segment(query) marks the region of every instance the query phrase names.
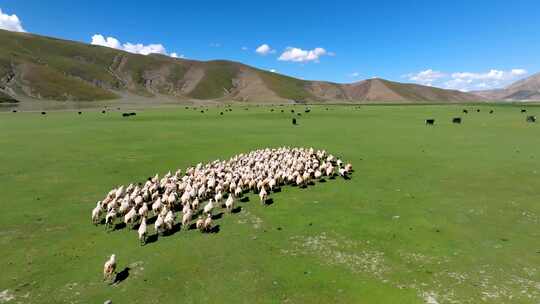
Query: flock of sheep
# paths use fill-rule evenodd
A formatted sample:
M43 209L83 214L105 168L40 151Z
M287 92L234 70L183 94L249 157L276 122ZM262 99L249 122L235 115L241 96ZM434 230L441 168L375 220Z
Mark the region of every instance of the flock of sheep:
M205 165L200 163L187 169L184 175L179 168L173 175L170 171L160 179L157 174L142 184L122 186L111 190L102 201L98 201L91 213L92 222L97 225L102 222L103 215L107 229L115 226L116 218L123 218L123 223L132 227L139 222L138 235L141 245L146 243L149 215L157 216L154 223L155 232L159 235L172 230L175 224L177 212L181 212L181 227L189 227L192 223L194 216L198 216L195 222L196 227L203 232L212 231L212 212L223 205L230 214L234 208L236 200L249 191L258 193L261 203L265 205L269 193L286 184L305 187L313 180L339 175L345 178L352 172L352 164L344 164L342 160L323 150L316 150L312 148L296 148L282 147L274 149L266 148L235 156L226 161L216 160Z

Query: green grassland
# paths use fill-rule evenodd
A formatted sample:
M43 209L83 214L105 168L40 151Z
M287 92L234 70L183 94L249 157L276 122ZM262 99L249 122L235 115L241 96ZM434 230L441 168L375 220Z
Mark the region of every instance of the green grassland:
M1 190L0 235L1 261L0 293L16 297L8 303L102 303L109 298L115 303L540 303L540 125L526 123L517 106L478 106L480 114L470 106L423 106L315 106L306 114L303 106L269 107L235 107L219 116L223 108L210 108L203 114L198 110L179 108L144 110L126 120L117 112L101 113L97 111L36 113L0 113L0 180ZM240 202L241 211L216 220L220 232L211 234L182 230L141 247L135 231L124 229L106 233L103 226L91 226L90 209L114 186L142 181L151 175L264 147L307 146L328 150L353 164L355 171L349 181L339 178L302 189L288 186L270 196L274 204L262 207L251 193L248 202ZM112 252L118 256L119 270L130 267L128 278L113 287L102 282L102 264ZM298 126L291 126L291 108L302 113ZM456 126L450 122L453 116L463 116L464 123ZM424 118L437 118L435 127L424 126ZM540 108L530 106L527 113L540 115ZM469 114L461 114L462 107L470 108Z

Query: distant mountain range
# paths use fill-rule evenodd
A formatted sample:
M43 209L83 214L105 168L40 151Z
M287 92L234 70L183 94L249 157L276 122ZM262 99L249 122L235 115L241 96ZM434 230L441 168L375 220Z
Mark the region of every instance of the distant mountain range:
M320 81L307 81L255 68L241 63L223 60L201 61L172 58L164 55L138 55L110 48L24 33L19 33L0 30L0 103L27 99L40 100L87 101L115 99L127 95L135 95L153 98L158 102L160 96L189 101L207 100L261 103L307 102L402 103L428 102L437 103L486 101L488 99L511 96L516 99L521 97L534 98L538 96L538 86L523 85L518 89L499 94L486 91L475 94L414 84L407 84L375 78L349 84L342 84Z
M518 81L514 83L503 89L479 91L471 92L488 99L497 100L520 101L540 101L540 73L538 73L526 78Z

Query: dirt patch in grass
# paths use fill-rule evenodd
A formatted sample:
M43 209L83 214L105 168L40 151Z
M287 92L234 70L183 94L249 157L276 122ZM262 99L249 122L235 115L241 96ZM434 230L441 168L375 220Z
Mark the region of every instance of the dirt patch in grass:
M15 297L11 291L7 289L0 292L0 303L6 303L16 298Z
M290 238L292 248L281 249L281 254L293 256L314 256L319 259L321 264L325 265L342 267L352 272L370 277L400 289L414 289L419 297L429 304L460 303L477 303L481 301L489 303L506 303L515 302L537 303L540 299L540 281L538 281L538 269L529 267L505 271L495 265L480 265L467 271L458 271L453 269L452 265L458 264L459 255L452 257L436 257L417 252L398 252L398 261L392 261L368 241L354 241L337 235L321 234L313 236L294 236ZM419 277L414 274L422 270L429 272L431 276Z

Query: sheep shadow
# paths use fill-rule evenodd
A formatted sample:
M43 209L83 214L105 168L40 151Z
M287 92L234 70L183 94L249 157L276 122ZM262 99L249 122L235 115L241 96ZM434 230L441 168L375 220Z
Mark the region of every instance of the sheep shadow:
M245 203L245 202L249 202L250 200L248 196L244 196L246 197L242 197L239 201Z
M113 282L113 285L117 285L121 283L121 282L125 280L129 277L129 273L130 269L129 267L125 267L123 270L117 273Z
M212 220L222 219L221 218L223 217L224 213L225 212L221 212L212 216Z
M268 198L270 199L265 200L264 205L267 206L271 206L274 202L273 198Z
M158 233L154 233L156 234L149 235L146 239L146 240L145 244L149 244L157 242L158 238Z
M123 222L119 223L117 223L115 224L113 229L112 231L122 230L123 229L127 227L127 225Z
M196 223L191 223L188 228L188 230L193 230L197 228L196 225Z
M320 178L319 181L319 183L326 183L327 182L326 179L322 178Z
M157 216L155 215L147 219L147 225L154 224L157 219Z
M173 235L181 230L181 223L175 223L172 228L171 230L168 230L163 233L163 236L169 236Z
M277 187L271 191L274 193L278 193L282 191L281 187Z
M216 225L214 226L206 232L208 233L215 234L220 232L220 225Z
M344 174L343 179L347 180L351 180L352 179L349 175L345 175Z
M235 214L240 212L242 211L242 207L240 206L239 206L235 208L230 211Z

